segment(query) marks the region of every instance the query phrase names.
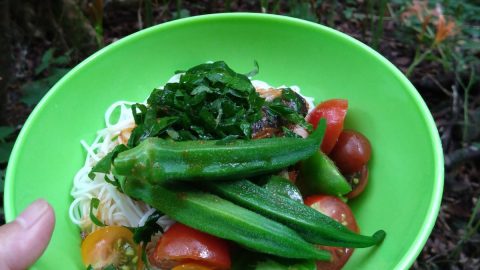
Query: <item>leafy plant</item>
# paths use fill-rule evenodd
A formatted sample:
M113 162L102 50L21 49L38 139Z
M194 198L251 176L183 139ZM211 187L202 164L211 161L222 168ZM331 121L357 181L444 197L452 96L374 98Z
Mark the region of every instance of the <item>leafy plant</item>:
M71 51L56 57L54 56L55 50L54 48L49 48L43 55L39 64L34 72L34 76L38 78L38 79L25 84L22 89L23 93L22 102L30 106L37 104L40 100L56 82L66 74L71 69L66 67L71 61L70 55Z
M13 148L13 143L12 141L8 141L7 139L10 135L14 133L15 129L11 127L5 126L0 126L0 164L5 163L7 162L12 148Z
M0 201L0 226L4 222L3 217L4 213L3 204L3 200L5 169L4 167L10 155L11 150L13 146L13 142L10 140L12 135L15 131L15 129L11 127L5 126L0 126Z
M103 0L92 0L94 1L88 3L88 6L91 19L93 26L95 30L97 44L99 48L105 47L104 46L104 30L103 26L104 10L104 5Z
M311 4L310 1L300 0L289 0L288 2L290 9L290 11L288 15L294 17L303 19L314 22L318 22L318 19L315 13L314 8Z
M153 18L152 1L150 0L145 0L144 3L144 16L145 26L148 27L152 26L153 24Z
M480 23L477 15L480 13L480 7L471 4L467 1L445 1L445 7L438 3L433 7L428 1L414 1L400 13L400 19L403 25L402 34L409 36L416 35L410 42L411 47L416 48L413 60L406 72L406 76L412 76L414 70L425 61L436 62L440 64L446 74L452 74L453 83L451 87L453 94L443 86L438 85L443 91L452 96L459 96L459 91L463 91L463 130L462 135L464 143L470 141L472 132L476 127L470 122L470 91L479 79L478 71L480 67L480 61L477 55L480 51L480 31L470 24Z
M378 49L380 40L383 36L384 26L384 19L387 6L387 0L375 1L370 0L369 2L368 0L369 9L371 5L373 10L373 8L374 2L378 4L378 19L376 24L375 24L373 19L372 18L371 25L371 31L373 35L371 44L374 49Z
M176 9L175 18L178 19L185 18L190 16L190 11L188 9L182 8L183 2L182 0L177 0L176 3Z
M478 45L478 36L480 31L472 31L473 27L467 27L470 22L477 19L471 15L465 15L464 8L458 8L463 6L480 13L480 8L469 5L467 1L456 1L455 7L452 5L443 6L438 2L434 7L427 1L415 1L401 9L399 16L399 22L401 26L398 36L400 40L404 41L413 48L416 48L414 59L406 72L406 76L410 76L416 67L426 60L440 62L446 72L459 73L466 72L473 60L478 63L478 58L474 56L480 49L480 45Z
M0 198L3 202L4 183L4 176L5 172L2 168L2 170L0 170ZM4 210L3 203L0 203L0 225L4 225L2 224L6 221L4 221Z

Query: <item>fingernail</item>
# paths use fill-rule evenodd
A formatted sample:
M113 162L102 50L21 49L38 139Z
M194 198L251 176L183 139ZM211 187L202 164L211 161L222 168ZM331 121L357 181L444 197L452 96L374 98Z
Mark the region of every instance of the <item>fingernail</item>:
M49 205L46 201L42 199L38 199L30 205L18 216L16 220L24 229L28 229L37 223L43 216L46 212L49 206Z

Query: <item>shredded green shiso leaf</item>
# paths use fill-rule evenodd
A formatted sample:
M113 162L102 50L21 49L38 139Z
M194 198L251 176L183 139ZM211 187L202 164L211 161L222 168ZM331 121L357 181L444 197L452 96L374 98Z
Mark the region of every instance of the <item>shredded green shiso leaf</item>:
M248 76L254 76L258 71L258 64L256 64L254 70L246 75L234 72L224 61L201 64L190 69L181 74L179 82L166 84L163 88L154 89L147 101L147 106L136 104L132 109L137 126L133 131L127 146L134 147L147 137L168 137L177 141L198 139L205 140L230 138L247 139L252 138L252 124L262 119L262 108L266 108L269 113L279 116L287 123L306 125L304 118L299 112L300 108L299 98L291 89L285 88L281 98L276 99L271 102L267 102L257 93ZM292 101L294 109L286 105L285 101Z
M155 136L161 136L165 131L172 140L221 139L231 135L237 138L250 139L252 132L251 125L262 118L261 109L265 102L256 92L248 77L233 71L223 60L218 62L202 64L185 71L180 77L179 82L166 84L163 88L154 89L147 101L147 107L137 104L141 112L139 113L134 112L137 127L133 130L129 146L135 146L145 138Z

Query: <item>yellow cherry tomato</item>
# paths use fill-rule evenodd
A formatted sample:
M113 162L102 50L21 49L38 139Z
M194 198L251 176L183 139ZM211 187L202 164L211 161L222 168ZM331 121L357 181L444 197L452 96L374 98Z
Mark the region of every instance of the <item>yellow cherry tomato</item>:
M82 243L81 248L82 260L86 266L90 265L95 269L101 269L107 266L112 265L121 269L129 269L134 270L140 268L141 259L139 247L133 242L133 233L127 228L120 226L108 226L101 228L88 235Z

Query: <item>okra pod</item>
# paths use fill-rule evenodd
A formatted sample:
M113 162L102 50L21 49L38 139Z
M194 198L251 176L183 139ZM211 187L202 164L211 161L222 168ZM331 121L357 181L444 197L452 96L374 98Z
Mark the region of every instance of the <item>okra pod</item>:
M384 230L379 230L372 236L366 236L357 234L351 231L336 221L312 208L284 196L274 194L263 188L247 180L240 180L238 181L230 181L210 183L205 183L208 189L232 202L284 224L295 230L307 241L317 244L340 247L367 247L375 245L383 241L385 234Z
M317 128L310 136L304 139L287 137L252 140L243 140L223 141L219 140L201 141L183 141L179 142L169 141L157 138L148 138L136 147L121 153L113 160L113 167L115 174L134 178L152 183L159 183L177 180L189 181L204 180L236 179L274 172L305 159L317 152L322 141L326 122L322 119Z

